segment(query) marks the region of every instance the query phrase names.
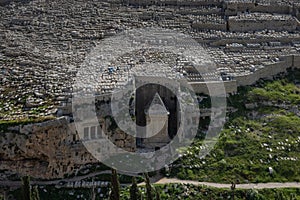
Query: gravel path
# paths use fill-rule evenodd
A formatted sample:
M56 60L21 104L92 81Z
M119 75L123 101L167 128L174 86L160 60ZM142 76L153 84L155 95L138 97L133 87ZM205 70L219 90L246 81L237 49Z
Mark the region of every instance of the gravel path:
M254 188L259 189L278 188L300 188L300 183L296 182L279 183L275 183L269 182L271 183L258 183L240 184L236 184L236 188L245 189L250 189ZM202 182L187 180L182 180L170 178L163 178L158 181L154 183L158 184L162 184L177 183L186 184L199 185L203 185L218 188L230 188L231 186L231 184L212 183L208 182Z

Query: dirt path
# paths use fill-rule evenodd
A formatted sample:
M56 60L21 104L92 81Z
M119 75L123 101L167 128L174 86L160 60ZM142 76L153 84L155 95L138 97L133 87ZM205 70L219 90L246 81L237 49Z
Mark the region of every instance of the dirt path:
M260 183L254 184L256 183L242 184L236 184L236 188L245 189L251 189L253 188L258 189L279 188L300 188L300 183L294 182L289 182L287 183ZM156 184L172 184L176 183L181 184L190 184L198 186L199 185L203 185L211 187L220 188L230 188L231 184L214 183L206 182L201 182L189 180L181 180L173 178L167 178L163 177L165 178L161 178L157 181L152 181ZM87 175L82 176L78 176L71 178L63 179L59 180L41 181L32 181L31 183L35 185L35 184L40 185L49 185L58 184L61 182L71 182L78 181L91 177L102 174L107 174L111 173L110 169L105 171L92 173ZM0 181L0 186L13 187L20 187L21 185L21 181ZM144 183L140 183L139 185L144 185Z
M236 188L245 189L253 189L251 188L259 189L278 188L300 188L300 183L294 182L289 182L287 183L260 183L254 184L256 183L242 184L236 184ZM231 186L231 184L212 183L208 182L202 182L186 180L182 180L170 178L163 178L158 181L154 183L157 184L162 184L177 183L186 184L199 185L203 185L218 188L230 188Z

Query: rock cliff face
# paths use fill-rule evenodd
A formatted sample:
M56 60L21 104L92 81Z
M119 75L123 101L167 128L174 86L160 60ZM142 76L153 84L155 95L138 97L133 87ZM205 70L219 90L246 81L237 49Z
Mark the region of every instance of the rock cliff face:
M19 130L12 131L0 136L1 155L0 168L2 170L8 170L11 174L15 173L23 175L26 174L38 178L58 178L63 177L63 175L71 172L80 165L87 163L92 163L97 161L87 152L86 152L84 147L77 138L75 129L73 124L70 124L66 118L59 118L59 119L41 123L30 125L26 125L22 127L18 127Z
M10 128L9 131L4 134L0 135L0 171L7 171L0 178L5 179L7 176L15 174L22 175L29 175L36 178L48 179L57 178L61 178L65 175L73 173L78 169L87 164L92 163L99 163L86 149L82 143L75 128L74 123L70 123L68 117L62 117L57 119L45 122ZM106 125L103 124L103 130L115 144L115 145L128 151L135 151L135 138L128 136L120 130L111 130L110 124L113 123L108 119L104 120Z

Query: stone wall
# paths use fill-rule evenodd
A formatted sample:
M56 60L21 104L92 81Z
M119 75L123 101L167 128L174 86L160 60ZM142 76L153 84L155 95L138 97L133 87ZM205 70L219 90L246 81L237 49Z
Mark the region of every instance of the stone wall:
M227 25L226 23L222 24L215 24L203 23L199 22L198 24L198 22L194 22L193 24L192 22L192 28L198 30L217 30L226 31L227 29Z
M293 67L296 68L300 69L300 56L298 55L294 55L293 58Z
M245 45L253 43L267 43L271 41L277 41L282 43L283 44L289 44L295 41L295 38L289 37L285 37L280 38L257 38L253 41L249 39L251 38L238 39L240 38L231 39L233 38L228 39L224 38L225 39L215 40L207 41L208 44L209 42L211 46L217 47L222 46L226 46L226 44L238 43L241 44Z
M257 81L262 78L266 78L271 79L276 75L283 72L286 72L287 69L293 67L293 56L290 56L282 58L282 61L277 63L271 63L267 64L263 67L257 70L251 74L240 76L236 76L235 79L237 81L237 85L240 86L252 85L253 84Z
M250 19L238 19L240 18L233 16L235 17L229 17L228 24L229 30L235 32L240 32L259 31L264 30L266 29L280 31L296 31L299 26L299 21L294 17L285 20L277 19L270 20L266 18L267 19L254 19L256 18Z
M193 88L196 94L197 93L209 94L209 93L208 89L207 84L210 84L210 88L214 91L211 92L216 92L216 88L219 88L222 83L220 82L210 82L206 84L207 83L197 82L193 82L195 83L190 83ZM235 94L237 91L237 82L235 81L225 81L223 82L225 90L227 94ZM221 90L220 92L222 92Z
M260 79L264 78L268 79L272 79L273 77L274 76L280 73L285 72L289 68L300 68L300 56L296 55L292 56L290 56L282 57L280 62L274 63L265 63L265 66L261 68L250 74L245 75L235 76L235 80L231 81L224 81L224 87L226 91L227 94L233 94L237 92L237 87L239 86L243 86L252 85ZM194 82L189 83L191 84L195 92L198 93L209 94L209 92L206 83ZM219 83L210 83L212 89L216 87Z
M230 15L228 16L235 15L236 15L241 12L259 12L270 13L287 14L291 14L293 8L288 5L287 5L269 4L271 5L256 4L253 2L235 2L233 3L228 3L224 5L226 9L225 11L225 15Z
M124 0L123 2L130 5L141 6L159 5L174 6L203 6L210 5L221 6L222 4L222 0L200 0L196 1L192 0Z

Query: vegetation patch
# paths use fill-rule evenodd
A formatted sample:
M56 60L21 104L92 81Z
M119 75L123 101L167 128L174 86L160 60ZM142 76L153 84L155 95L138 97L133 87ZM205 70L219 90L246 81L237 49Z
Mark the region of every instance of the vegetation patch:
M170 166L170 170L164 171L165 175L182 179L189 179L202 181L231 183L232 182L240 183L255 182L277 182L300 181L300 145L300 119L299 115L300 91L293 81L298 72L293 72L286 77L278 80L260 83L261 88L251 86L239 88L239 94L229 97L228 102L229 106L236 108L237 112L232 113L228 115L229 119L226 123L214 148L206 158L199 158L199 153L204 147L202 137L197 137L192 146L187 149L177 161ZM246 108L245 104L253 104L254 108ZM263 101L270 102L270 104L262 103ZM274 100L279 98L279 102Z
M155 189L159 191L159 195L161 200L173 199L192 200L198 199L205 200L212 200L210 199L221 200L229 199L242 200L246 199L249 200L268 200L272 199L279 200L283 200L287 199L292 200L300 200L300 189L264 189L260 190L250 189L224 189L214 188L202 186L197 186L189 184L169 184L167 185L155 185ZM121 195L121 200L130 200L129 196L130 191L129 187L122 190ZM139 187L143 199L146 199L146 187ZM151 198L155 200L159 198L157 198Z

